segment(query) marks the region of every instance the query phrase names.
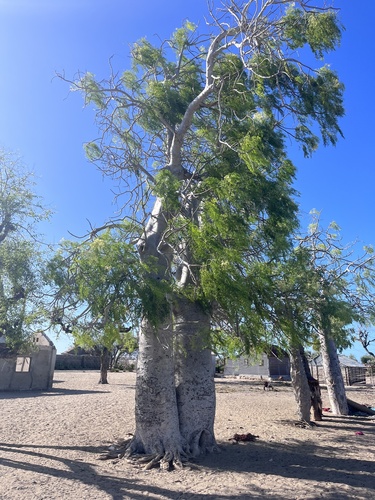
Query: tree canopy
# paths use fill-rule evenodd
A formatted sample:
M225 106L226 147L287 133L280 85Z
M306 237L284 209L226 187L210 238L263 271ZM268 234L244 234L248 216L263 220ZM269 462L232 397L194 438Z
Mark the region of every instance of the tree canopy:
M213 427L215 405L209 335L213 323L233 335L243 334L249 344L258 345L267 334L274 291L272 269L277 260L285 259L291 245L291 231L297 227L297 206L292 185L296 169L288 158L287 141L291 140L300 145L306 155L312 154L320 142L333 145L341 134L339 120L343 113L343 87L334 71L321 59L339 44L342 30L335 10L310 1L263 0L259 2L228 0L218 5L213 3L205 33L189 21L156 47L145 38L135 43L131 50L131 68L121 73L114 72L107 80L97 80L91 72L80 76L71 83L73 90L83 92L87 104L94 104L100 137L86 145L87 154L105 174L115 178L120 186L119 197L124 200L122 217L130 222L128 233L123 235L124 244L128 245L124 261L137 250L141 265L148 268L146 281L164 292L160 295L154 293L150 309L150 295L134 295L142 307L136 395L136 433L126 452L150 454L150 464L178 465L183 457L216 448Z
M12 350L16 351L27 345L30 336L40 325L43 320L43 300L42 291L43 283L41 275L42 259L42 253L37 234L37 223L42 220L48 218L49 212L43 206L33 190L34 185L31 173L27 172L20 159L15 155L1 150L0 157L0 337L4 337L7 347Z

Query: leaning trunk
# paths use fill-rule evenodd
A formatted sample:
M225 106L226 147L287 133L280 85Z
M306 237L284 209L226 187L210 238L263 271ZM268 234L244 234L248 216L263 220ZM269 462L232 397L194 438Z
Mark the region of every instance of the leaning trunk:
M105 347L104 347L101 352L100 359L100 375L99 384L108 384L108 373L110 362L110 357L109 350Z
M180 431L186 446L187 453L194 456L204 453L214 451L217 447L214 435L215 402L214 367L211 352L209 347L210 319L199 304L180 297L176 302L174 313L174 326L176 338L176 384Z
M311 373L310 366L306 357L303 346L300 346L300 351L306 375L310 390L311 400L311 405L313 409L314 417L314 421L322 421L322 403L321 390L320 385L318 380L313 377Z
M297 412L299 420L310 424L311 420L310 419L311 397L310 389L302 356L299 347L292 347L290 350L291 376L293 389L297 405Z
M338 357L336 345L332 337L323 333L320 333L319 337L324 374L326 379L328 395L332 412L337 415L347 415L349 411L347 401L344 383Z

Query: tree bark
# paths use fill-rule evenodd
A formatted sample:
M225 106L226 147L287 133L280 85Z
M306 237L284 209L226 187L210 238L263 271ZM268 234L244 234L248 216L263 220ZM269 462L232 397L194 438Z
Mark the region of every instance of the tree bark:
M172 320L172 315L158 328L153 327L147 318L142 319L139 336L139 352L137 366L135 419L136 417L136 429L134 437L127 451L128 455L143 453L153 455L153 460L158 460L163 464L163 468L168 468L172 462L179 463L184 454L184 443L180 432L174 376L175 372L174 357L174 338ZM169 249L164 247L163 242L164 233L166 229L168 216L163 209L162 201L157 199L143 235L138 244L140 259L158 266L151 271L149 279L161 280L168 277L170 262Z
M193 456L217 450L216 440L214 436L214 424L216 404L214 380L214 366L211 351L209 347L210 323L210 317L203 310L199 304L180 298L176 303L174 310L174 326L176 337L176 358L175 362L176 370L175 374L180 431L188 454Z
M338 356L336 345L332 337L322 332L319 335L323 368L324 373L327 385L327 390L331 409L333 414L338 415L348 415L349 412L344 383Z
M306 375L310 390L311 400L311 405L313 409L314 417L314 421L322 421L322 401L320 385L318 380L313 377L311 373L310 366L306 357L303 346L300 346L300 351Z
M137 367L135 416L136 420L136 433L129 449L129 453L138 453L155 454L168 457L168 461L179 460L183 452L183 444L179 428L179 424L174 377L173 334L171 325L156 329L151 326L148 321L144 320L141 326L139 341L139 353Z
M296 347L291 347L289 352L290 356L292 385L297 405L297 409L298 419L309 424L311 423L310 411L311 405L311 393L305 368L302 356L301 355L300 346Z
M108 373L110 362L110 357L109 350L105 347L103 347L103 348L100 355L100 363L101 361L100 370L100 375L99 384L108 384Z

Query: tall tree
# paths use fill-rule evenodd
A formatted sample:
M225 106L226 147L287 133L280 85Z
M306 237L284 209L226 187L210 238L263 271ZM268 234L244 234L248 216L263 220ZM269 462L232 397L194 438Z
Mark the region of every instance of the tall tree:
M348 408L344 384L338 357L338 350L350 346L354 338L354 324L370 324L373 317L374 285L374 270L375 258L371 247L365 247L360 255L354 245L344 245L340 236L340 229L336 223L331 223L325 231L320 225L319 212L312 211L313 220L309 228L309 234L299 240L297 251L301 251L307 256L306 267L310 269L310 274L315 291L306 297L305 305L309 308L309 320L315 334L318 338L331 408L335 414L348 414Z
M27 346L32 334L40 325L43 319L42 296L41 292L42 282L40 270L42 259L42 254L38 239L37 228L38 222L49 217L49 212L45 210L33 189L34 185L31 173L26 170L18 156L5 151L0 151L0 335L10 350L17 351Z
M335 74L327 65L315 71L297 57L297 48L309 47L313 56L319 59L340 42L340 28L335 11L309 1L263 0L259 2L229 0L212 9L210 33L201 35L189 21L159 48L143 38L131 48L132 69L98 82L89 72L72 83L73 90L83 90L87 103L95 102L101 138L87 145L87 153L105 173L121 180L129 197L123 213L137 223L139 259L143 264L156 266L148 277L157 283L165 282L169 289L154 321L144 314L140 328L136 399L136 431L127 453L148 453L151 465L160 462L163 467L180 464L181 458L216 448L214 429L215 402L209 332L212 318L232 329L236 321L248 327L256 324L246 314L258 306L256 285L261 284L265 262L288 247L288 232L295 226L295 205L291 199L294 168L287 158L284 139L291 136L309 155L318 147L317 125L325 144L334 143L340 131L337 120L343 114L342 87Z

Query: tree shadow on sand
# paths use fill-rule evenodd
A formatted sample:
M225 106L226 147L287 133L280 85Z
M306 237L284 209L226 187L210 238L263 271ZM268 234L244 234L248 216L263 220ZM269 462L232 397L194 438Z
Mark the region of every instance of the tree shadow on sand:
M2 457L0 461L1 466L27 472L31 472L40 476L49 476L67 480L89 486L94 486L99 499L101 493L105 493L114 500L142 500L146 497L170 500L184 499L197 500L228 500L228 495L183 493L163 487L150 484L146 476L140 475L138 479L126 477L126 470L113 469L113 473L106 471L102 473L91 464L79 459L63 458L47 453L47 449L79 450L83 452L99 454L103 449L89 446L85 447L43 446L35 445L16 445L0 443L0 453ZM262 490L255 488L251 492L251 499L264 498ZM229 496L231 500L248 500L250 496L246 495ZM50 461L51 465L43 465L33 462L34 457L37 462L41 459ZM56 461L63 465L64 469L52 467ZM17 458L7 457L7 453L17 454ZM30 450L30 448L38 448L38 452ZM41 449L46 449L46 453L40 452ZM21 458L27 454L27 460Z
M220 477L220 473L246 474L249 482L249 488L247 493L236 494L235 490L229 494L195 493L184 488L184 492L168 489L168 481L163 482L162 486L153 484L153 479L148 473L140 474L135 478L128 468L109 464L104 471L90 462L103 452L103 447L87 446L56 446L24 445L0 443L0 462L2 466L65 479L95 487L97 492L105 493L115 500L125 499L140 500L146 496L165 499L214 500L240 500L270 498L277 500L296 497L287 492L282 496L259 486L259 477L269 476L270 481L305 480L314 483L315 498L336 499L365 498L360 494L365 490L372 491L374 486L373 477L374 461L346 457L340 447L324 445L324 437L320 444L294 439L291 425L291 437L288 443L274 443L258 441L244 444L230 444L226 442L221 444L221 453L198 458L178 476L180 482L198 482L199 473L208 472L213 480ZM80 458L58 456L58 450L81 452ZM349 424L344 430L348 432L348 439L356 439L352 428ZM339 490L343 484L351 488L350 493ZM327 483L333 484L335 491L327 491ZM371 443L375 430L366 429L366 435L371 433ZM53 465L56 461L61 463L57 469ZM359 492L353 498L353 490ZM366 446L365 442L358 441L362 446ZM251 481L258 475L258 481ZM346 419L345 423L350 424L350 420ZM42 459L44 464L37 463Z
M250 443L238 444L223 443L221 447L222 453L215 456L210 455L198 460L200 466L211 470L241 473L260 474L287 479L313 481L316 485L316 498L322 497L322 491L324 498L338 498L337 492L327 493L325 487L326 483L334 483L339 487L343 484L353 488L367 489L370 493L374 488L373 474L375 462L371 460L359 459L345 456L345 452L340 449L340 443L336 446L324 445L324 437L322 443L316 444L309 441L294 440L291 426L291 439L286 443L274 443L258 441ZM375 429L366 431L367 438L366 442L360 440L358 435L358 448L367 447L370 451ZM349 426L346 430L348 430L348 437L343 437L338 440L356 440L355 431L359 428ZM341 491L339 499L353 498L353 491L347 496ZM355 496L355 498L362 498L362 496ZM367 439L371 433L370 441Z
M0 400L7 399L23 399L40 397L51 396L63 396L76 395L99 394L105 394L111 391L97 390L87 390L56 388L54 388L48 391L40 391L36 390L30 391L9 391L0 392Z

